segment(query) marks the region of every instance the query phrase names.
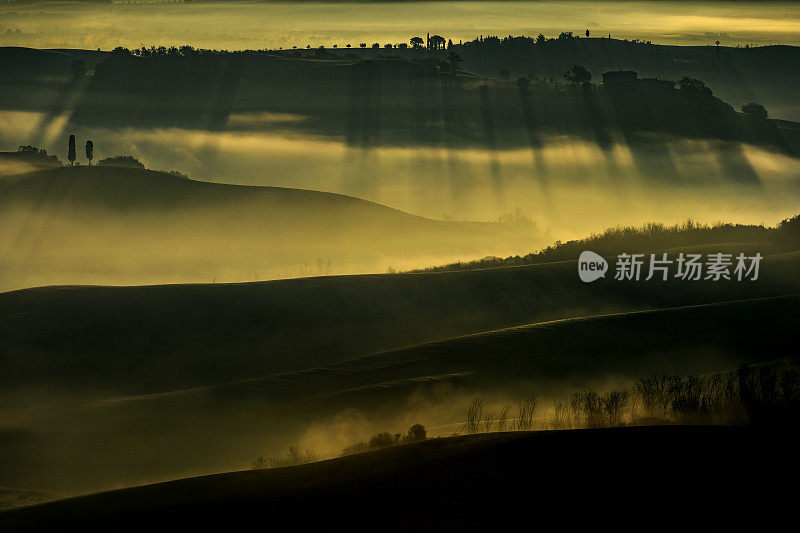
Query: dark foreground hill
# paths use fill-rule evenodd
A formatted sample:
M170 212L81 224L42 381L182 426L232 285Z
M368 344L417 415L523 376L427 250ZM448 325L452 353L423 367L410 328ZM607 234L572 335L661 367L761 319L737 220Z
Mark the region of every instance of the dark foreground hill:
M737 368L742 363L762 363L774 360L797 362L798 334L794 325L799 297L793 296L549 322L461 337L358 357L332 364L247 379L219 385L133 396L121 394L120 369L129 375L126 387L137 387L155 373L166 382L179 383L183 376L178 370L158 364L159 351L132 354L120 359L113 350L89 356L57 351L32 358L43 369L42 376L15 376L31 390L23 397L28 403L53 392L47 372L60 368L85 397L105 385L110 391L107 398L94 401L78 400L28 407L21 405L3 410L6 422L0 429L1 486L36 487L75 494L105 488L241 468L263 453L271 454L310 437L319 451L333 456L365 430L408 426L408 419L442 427L463 420L463 403L472 393L514 398L531 393L540 395L542 412L547 414L551 399L570 391L612 383L629 383L637 378L661 373L702 374ZM225 355L197 350L182 363L188 374L208 358L219 358L220 377L226 369ZM18 356L1 362L3 367L19 374L30 363Z
M479 435L439 439L305 465L262 471L245 471L180 480L101 493L0 513L0 524L4 531L31 531L50 527L126 531L208 528L238 529L255 523L290 524L299 530L397 531L422 530L489 530L513 523L553 520L589 525L635 519L648 527L691 515L694 526L712 518L717 525L758 515L765 503L779 507L789 494L778 479L792 479L797 468L790 445L779 436L730 427L670 426Z
M50 169L0 180L0 290L51 284L133 284L179 282L244 281L323 274L385 271L388 266L423 265L435 263L446 257L471 256L530 247L541 241L533 225L435 221L348 196L306 190L271 187L239 186L195 181L165 173L130 168L85 166Z

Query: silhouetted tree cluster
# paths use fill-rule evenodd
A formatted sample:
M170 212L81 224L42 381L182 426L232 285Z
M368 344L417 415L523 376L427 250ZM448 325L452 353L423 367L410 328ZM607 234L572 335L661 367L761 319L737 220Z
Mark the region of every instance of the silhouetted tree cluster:
M420 424L415 424L410 427L406 439L410 442L414 442L426 439L427 432L424 426Z
M591 73L584 67L580 65L573 65L569 70L565 72L564 77L567 82L575 84L581 84L590 82L591 78Z
M61 163L56 155L49 155L47 150L38 148L30 145L21 145L13 155L25 161L36 163L45 163L57 165L61 165Z
M414 424L409 429L405 436L399 433L392 434L386 431L383 431L375 434L366 442L359 442L346 447L342 450L342 455L350 455L367 451L384 448L401 444L421 441L427 439L427 432L424 426L420 424Z
M682 90L703 92L709 95L713 92L708 88L702 80L701 80L685 76L678 81L678 87Z
M75 135L71 134L68 139L68 159L72 167L74 165L77 158L76 141ZM86 157L89 162L90 166L93 158L93 152L94 148L93 141L87 140L85 147L85 153Z
M97 166L116 166L123 167L144 169L145 167L139 160L129 155L123 156L115 156L106 158L98 161Z
M131 50L120 46L113 49L110 53L111 57L137 57L145 59L159 57L173 56L182 57L187 57L203 55L227 55L251 52L253 50L231 52L226 50L220 50L197 48L187 45L178 47L172 46L168 47L164 46L153 46L147 47L143 46L140 48Z
M741 112L745 115L749 117L765 120L768 118L768 113L766 109L763 105L756 103L750 103L744 104L741 108Z
M451 48L448 53L448 57L447 61L453 69L458 69L459 65L463 62L463 58Z

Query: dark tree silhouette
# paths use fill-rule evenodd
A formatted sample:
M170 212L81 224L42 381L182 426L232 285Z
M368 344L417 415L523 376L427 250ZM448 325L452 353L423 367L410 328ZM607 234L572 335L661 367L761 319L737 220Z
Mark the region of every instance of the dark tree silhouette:
M450 65L454 70L458 68L461 62L463 62L463 58L457 53L452 49L448 53L448 61Z
M119 46L118 46L111 51L111 56L114 57L127 57L131 56L131 52L129 49Z
M697 79L684 76L678 82L679 88L683 90L688 89L692 89L701 91L705 89L706 87L704 82Z
M89 165L91 165L93 157L93 141L89 140L87 140L85 147L85 155L89 162Z
M410 42L414 49L415 48L419 48L423 45L424 41L421 37L417 36L410 38Z
M590 36L590 30L587 28L585 31L585 35L588 39Z
M396 444L395 437L387 432L381 432L377 434L372 436L369 441L369 447L374 448L381 448L391 446Z
M573 65L564 75L565 80L571 83L578 84L584 83L588 83L591 79L591 73L584 67L580 65Z
M424 426L420 424L415 424L410 427L407 436L407 441L414 442L426 439L427 434L426 430Z
M129 155L125 156L114 156L103 159L98 162L98 166L117 166L142 169L146 167L137 159Z
M76 141L74 135L70 135L68 142L68 159L72 167L76 159Z
M766 108L762 105L757 103L752 102L741 106L741 112L747 116L764 120L768 118L768 113Z
M434 35L429 37L428 44L428 48L434 50L445 49L446 40L442 36Z
M20 145L17 150L17 153L24 154L39 154L40 152L38 148L31 145ZM45 153L46 155L46 151L42 151Z
M540 33L537 37L535 43L540 46L545 45L546 39L544 35Z

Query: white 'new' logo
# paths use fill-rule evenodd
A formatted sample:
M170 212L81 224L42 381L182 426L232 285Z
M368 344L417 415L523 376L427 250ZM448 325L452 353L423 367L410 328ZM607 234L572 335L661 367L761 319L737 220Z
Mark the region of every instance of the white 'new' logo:
M591 251L584 251L579 255L578 266L578 272L580 279L584 282L592 282L604 276L608 269L608 263L603 257Z

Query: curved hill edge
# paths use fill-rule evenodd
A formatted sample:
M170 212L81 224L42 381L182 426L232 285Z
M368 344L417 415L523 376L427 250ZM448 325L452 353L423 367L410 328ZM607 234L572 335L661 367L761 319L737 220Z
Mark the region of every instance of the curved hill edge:
M3 177L0 181L0 190L16 187L22 188L33 185L41 185L42 181L65 178L74 180L78 178L97 180L98 185L105 185L109 183L106 179L101 178L100 174L115 173L113 180L143 178L155 183L157 179L163 184L173 187L192 187L196 190L205 189L216 194L221 191L225 193L236 194L251 192L255 194L264 194L275 193L297 197L304 196L315 199L335 200L362 207L377 208L392 214L444 225L448 223L404 211L382 204L357 197L338 193L301 188L223 183L179 177L164 171L110 166L91 166L71 167L66 166L37 170ZM482 224L479 222L471 222L471 224ZM114 182L115 187L120 182ZM457 225L463 223L453 222Z
M297 516L295 512L305 510L304 526L311 522L330 525L332 515L338 524L348 523L359 531L382 524L382 531L409 530L405 522L448 525L469 510L465 525L473 528L487 518L496 527L498 504L545 499L565 508L562 489L573 488L576 480L609 479L604 488L629 489L631 478L641 476L641 465L656 456L663 471L695 476L699 468L721 493L734 495L742 488L726 461L762 461L774 466L787 459L789 444L775 446L758 431L742 427L673 425L478 434L438 438L295 466L258 470L243 470L190 477L87 494L0 512L0 524L14 528L72 523L95 526L114 524L126 530L152 525L225 523L228 527L243 516ZM670 479L646 494L630 493L633 500L651 501L674 494ZM757 477L769 477L769 468L756 468ZM360 505L352 512L340 513L355 501ZM709 491L709 484L702 484L690 492ZM515 482L526 482L528 489L520 491ZM549 456L552 461L530 460ZM593 525L600 515L590 514Z
M339 362L295 371L283 372L214 385L147 394L98 399L89 403L72 404L79 408L100 408L124 403L167 399L209 394L225 393L232 390L260 389L272 381L275 388L283 388L291 381L312 379L316 376L332 376L355 375L370 367L371 363L382 360L379 364L381 368L401 366L415 362L410 358L404 359L405 355L422 351L436 353L443 348L450 350L455 346L476 343L489 343L493 340L532 332L536 330L566 328L578 324L600 324L610 321L626 321L632 318L648 316L662 316L696 310L709 310L752 306L756 304L796 300L800 305L800 292L787 295L672 307L576 317L546 321L458 336L376 352L349 358ZM373 390L412 382L443 381L468 377L475 373L468 371L451 371L378 381L299 398L296 401L318 400L355 392Z

